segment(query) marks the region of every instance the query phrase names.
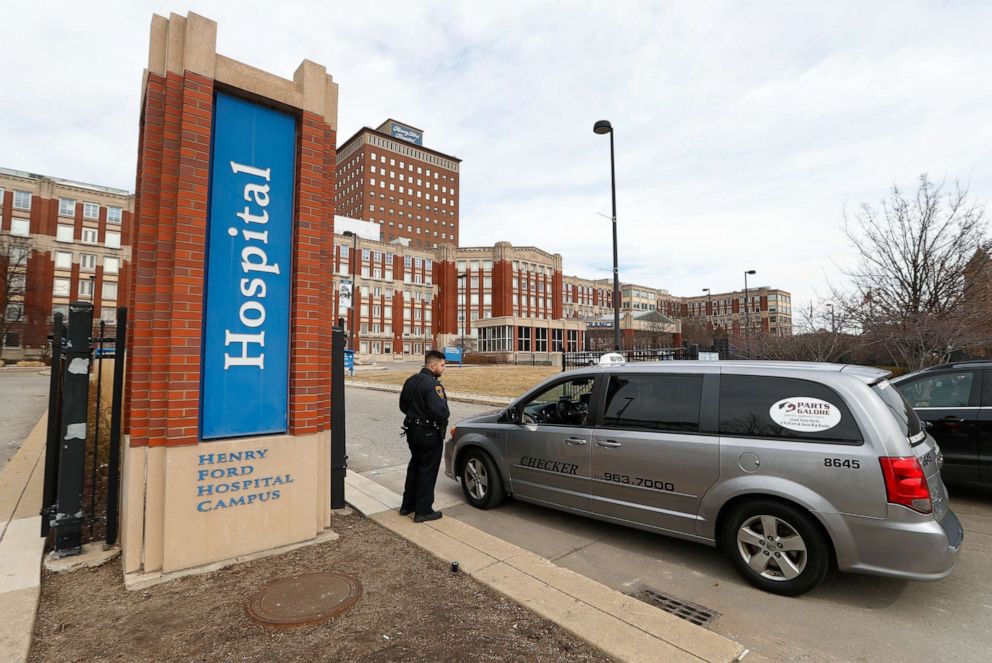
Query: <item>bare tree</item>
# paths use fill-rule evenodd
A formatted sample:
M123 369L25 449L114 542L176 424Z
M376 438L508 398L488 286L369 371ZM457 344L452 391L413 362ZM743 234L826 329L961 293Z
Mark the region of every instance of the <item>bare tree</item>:
M3 233L0 237L0 364L2 364L3 352L8 331L22 324L25 319L25 296L27 292L27 261L32 249L27 239Z
M969 199L967 190L958 184L951 188L932 183L924 173L914 194L908 196L896 185L878 207L864 203L851 218L845 214L844 231L858 253L859 265L846 273L854 287L852 292L835 294L835 307L860 328L893 363L913 370L945 360L954 353L975 347L984 341L978 323L989 315L988 298L976 302L968 283L986 278L985 261L972 261L986 243L983 221L983 208Z
M701 348L709 348L713 346L715 336L720 335L719 330L714 328L707 317L688 317L681 320L682 330L683 337L686 343L698 345Z
M794 308L793 328L794 335L784 336L761 332L738 338L734 341L734 355L755 359L824 362L852 362L863 341L859 336L851 333L851 322L843 310L839 310L832 302L822 301L816 304L810 301L809 308Z

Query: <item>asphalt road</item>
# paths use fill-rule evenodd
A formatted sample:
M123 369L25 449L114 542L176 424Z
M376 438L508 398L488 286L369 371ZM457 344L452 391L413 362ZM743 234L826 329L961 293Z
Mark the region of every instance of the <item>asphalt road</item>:
M623 592L645 588L663 592L713 610L720 616L708 627L773 660L808 661L953 660L959 662L989 660L989 644L992 634L992 489L951 487L951 504L966 529L964 548L958 566L949 578L932 584L833 573L816 590L796 599L762 593L743 582L716 549L600 522L510 500L494 510L480 511L462 503L459 484L440 474L435 504L447 514ZM397 395L351 388L347 389L350 468L400 493L408 451L398 431ZM494 409L452 402L453 420Z
M40 374L41 368L5 368L0 370L0 470L2 470L18 450L47 407L49 376Z

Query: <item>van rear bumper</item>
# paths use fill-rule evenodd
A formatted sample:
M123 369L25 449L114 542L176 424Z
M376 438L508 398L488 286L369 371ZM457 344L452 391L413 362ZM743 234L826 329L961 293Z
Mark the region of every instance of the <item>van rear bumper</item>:
M949 575L957 561L963 540L963 529L956 515L949 508L940 522L901 506L888 505L888 515L884 519L838 514L820 513L834 541L839 571L860 573L912 580L939 580Z

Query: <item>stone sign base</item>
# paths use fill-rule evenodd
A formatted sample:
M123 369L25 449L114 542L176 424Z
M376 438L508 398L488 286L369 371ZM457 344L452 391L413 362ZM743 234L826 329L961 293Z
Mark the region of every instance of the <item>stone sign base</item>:
M289 545L315 541L330 525L330 431L298 437L282 435L242 438L180 447L126 447L124 481L122 496L122 538L124 573L173 573Z

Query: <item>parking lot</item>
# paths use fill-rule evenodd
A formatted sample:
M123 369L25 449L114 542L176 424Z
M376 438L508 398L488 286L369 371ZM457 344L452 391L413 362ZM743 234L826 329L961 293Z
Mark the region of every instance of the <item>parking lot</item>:
M626 593L649 588L702 606L719 614L710 628L773 660L820 661L933 660L980 661L988 660L988 642L992 632L992 522L992 490L950 487L952 505L967 531L960 561L951 577L935 583L906 582L866 576L831 574L820 587L797 599L763 593L746 584L715 549L583 518L511 500L496 509L482 512L462 503L460 487L442 474L439 478L436 504L447 514ZM347 393L349 468L401 493L408 452L400 434L396 394L349 388ZM452 422L493 408L452 402Z

